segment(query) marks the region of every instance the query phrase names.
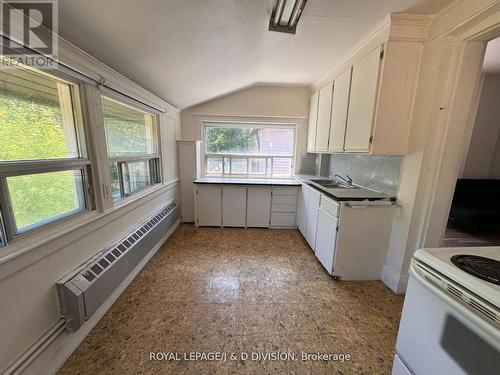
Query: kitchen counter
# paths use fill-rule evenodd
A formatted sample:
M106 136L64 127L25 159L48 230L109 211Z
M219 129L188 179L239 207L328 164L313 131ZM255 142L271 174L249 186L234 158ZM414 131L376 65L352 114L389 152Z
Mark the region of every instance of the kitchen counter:
M326 194L335 200L340 201L356 201L371 200L369 201L378 200L388 200L395 201L396 198L377 191L365 188L354 184L357 188L356 189L342 188L330 188L324 187L310 180L319 179L328 179L328 177L298 175L294 177L298 180L307 184L316 189Z
M207 177L201 177L192 181L196 184L218 184L241 185L253 185L276 186L300 186L301 182L296 179L292 178L288 179L268 178L270 179L262 178L241 178Z
M251 185L274 186L300 186L303 182L326 194L335 200L340 201L386 200L396 201L395 198L380 192L355 185L357 189L335 188L326 188L310 180L317 179L327 179L327 177L304 175L297 175L292 178L287 179L271 178L243 178L221 177L201 177L192 181L196 184L238 185Z

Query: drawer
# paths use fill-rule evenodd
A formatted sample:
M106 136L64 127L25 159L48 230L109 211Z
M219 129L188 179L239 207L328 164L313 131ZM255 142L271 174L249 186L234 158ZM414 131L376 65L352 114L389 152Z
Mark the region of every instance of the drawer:
M299 186L295 187L273 187L273 195L297 195Z
M294 213L280 212L272 212L271 217L271 226L276 227L295 227L296 214Z
M320 208L321 208L329 213L334 216L337 217L339 213L339 207L340 207L339 203L332 199L324 195L321 195L320 202Z
M273 193L272 202L274 204L294 205L296 205L297 201L297 195L280 195Z
M274 204L273 202L271 211L274 212L291 212L295 213L296 211L296 204Z

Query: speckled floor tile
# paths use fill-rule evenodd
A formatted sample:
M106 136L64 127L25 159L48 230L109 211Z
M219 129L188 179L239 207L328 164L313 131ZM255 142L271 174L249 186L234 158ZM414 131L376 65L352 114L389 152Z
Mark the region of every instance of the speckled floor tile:
M323 269L300 234L293 230L196 228L191 225L181 225L161 249L149 262L62 367L59 374L258 374L390 374L403 298L395 295L380 282L341 282L333 280ZM195 353L224 352L227 361L193 360L183 356ZM327 361L302 358L303 353L319 353L351 355L349 361L341 361L342 357ZM176 354L180 360L150 360L150 354L159 352ZM265 358L270 353L285 355L285 360Z

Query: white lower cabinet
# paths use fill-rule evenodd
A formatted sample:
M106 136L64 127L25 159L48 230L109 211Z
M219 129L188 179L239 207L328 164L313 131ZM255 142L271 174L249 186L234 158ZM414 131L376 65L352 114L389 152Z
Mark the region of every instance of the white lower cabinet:
M298 194L297 215L297 225L299 230L305 238L306 235L307 215L307 207L310 189L312 189L305 184L302 184L301 188Z
M332 274L335 260L335 253L338 229L338 218L332 213L322 207L321 206L318 212L318 217L316 237L316 244L315 255L320 262L330 274Z
M247 227L269 227L270 223L271 203L271 187L253 187L249 186L247 192Z
M297 197L298 193L298 187L273 187L272 190L271 215L271 227L280 228L296 228Z
M210 185L197 185L196 190L196 224L200 226L221 226L222 222L222 193L220 185Z
M317 226L318 212L320 201L321 193L313 188L310 188L307 207L307 214L306 235L305 237L307 242L314 251L316 250L316 234Z
M246 227L246 210L247 188L244 186L223 186L222 191L222 225L230 227Z
M255 227L296 228L296 219L298 186L292 186L229 185L196 184L196 226L205 226L246 227Z

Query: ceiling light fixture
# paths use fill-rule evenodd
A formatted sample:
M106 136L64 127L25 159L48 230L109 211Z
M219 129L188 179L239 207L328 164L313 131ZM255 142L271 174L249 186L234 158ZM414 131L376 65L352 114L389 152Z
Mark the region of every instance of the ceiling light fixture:
M307 0L274 0L273 9L269 25L269 30L274 31L295 34L297 25L304 8L306 4Z

